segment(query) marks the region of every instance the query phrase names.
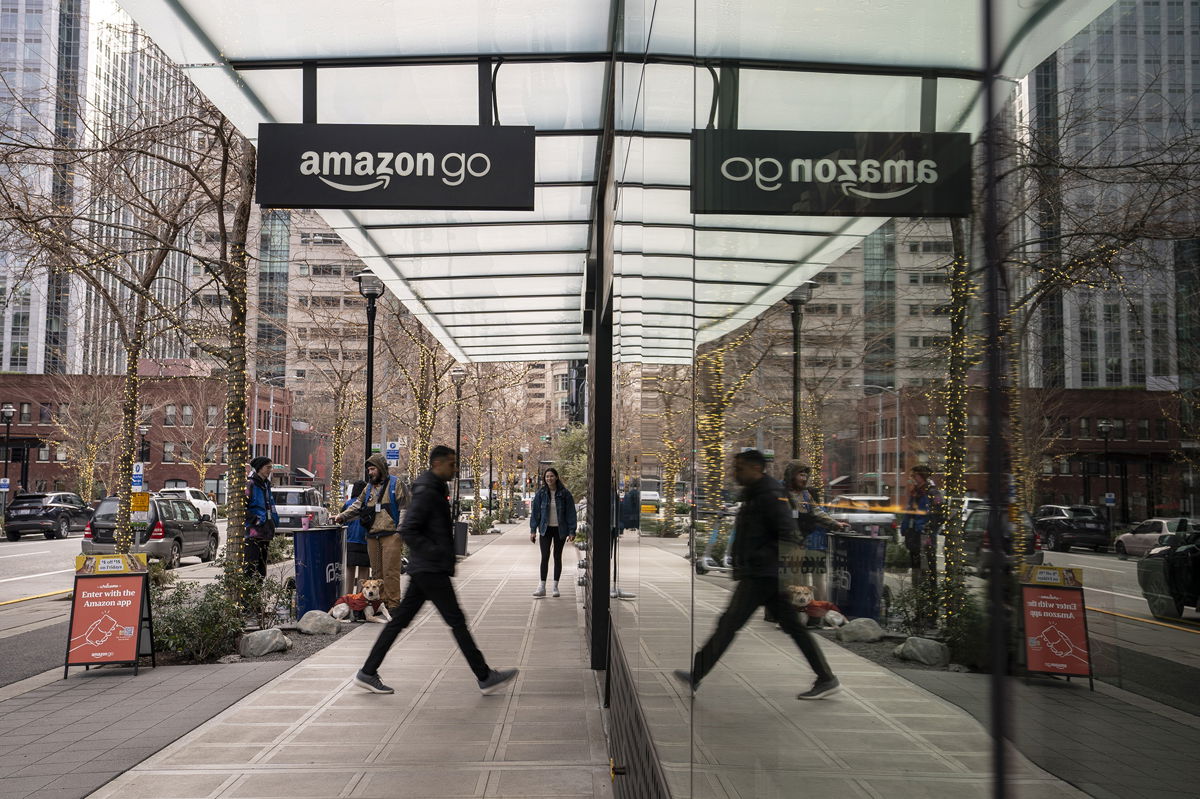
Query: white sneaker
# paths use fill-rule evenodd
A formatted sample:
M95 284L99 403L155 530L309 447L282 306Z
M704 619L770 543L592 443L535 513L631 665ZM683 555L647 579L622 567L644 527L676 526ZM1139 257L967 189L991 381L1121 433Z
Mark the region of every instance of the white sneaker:
M536 598L541 598L546 596L546 590L544 586L539 586L531 595Z
M557 584L554 584L552 591L552 597L556 598L560 597L560 592L559 588Z

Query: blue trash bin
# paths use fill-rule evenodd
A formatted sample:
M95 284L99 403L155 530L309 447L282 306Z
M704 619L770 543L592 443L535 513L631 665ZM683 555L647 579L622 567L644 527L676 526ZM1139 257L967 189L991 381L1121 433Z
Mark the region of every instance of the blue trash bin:
M848 618L871 618L879 622L881 614L881 602L884 583L884 569L886 542L885 538L849 534L830 533L831 557L830 589L831 599Z
M344 528L337 526L311 528L294 531L297 602L299 617L312 610L329 611L338 597L342 595L343 577Z

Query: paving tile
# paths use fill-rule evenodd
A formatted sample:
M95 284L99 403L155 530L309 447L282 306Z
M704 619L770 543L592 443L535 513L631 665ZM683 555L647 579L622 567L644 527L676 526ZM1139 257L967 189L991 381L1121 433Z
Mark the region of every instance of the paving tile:
M507 797L548 797L593 796L593 770L585 768L552 766L541 768L498 772L499 778L494 789L489 788L496 796Z
M168 778L158 774L133 774L124 779L121 791L124 799L193 799L197 797L207 797L229 779L229 775L221 773L209 774L186 774L174 773Z
M223 792L223 796L232 799L252 799L259 797L337 797L356 775L354 771L316 772L309 771L304 774L302 779L298 779L295 773L286 772L251 774L244 777L239 783Z

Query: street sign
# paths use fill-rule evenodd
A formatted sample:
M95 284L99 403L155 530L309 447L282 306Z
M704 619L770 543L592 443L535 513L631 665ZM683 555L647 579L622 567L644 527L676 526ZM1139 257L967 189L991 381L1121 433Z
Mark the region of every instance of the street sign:
M1115 493L1109 492L1104 494L1104 501L1106 505L1111 507L1115 505Z
M130 502L130 508L131 512L148 512L149 508L149 494L145 492L138 492L131 495Z
M0 479L0 491L6 492L10 490L10 482L9 478L5 477Z
M386 445L385 456L386 460L398 462L400 455L400 441L388 441Z
M142 491L144 484L144 464L140 462L135 462L133 465L133 470L131 484L135 491Z

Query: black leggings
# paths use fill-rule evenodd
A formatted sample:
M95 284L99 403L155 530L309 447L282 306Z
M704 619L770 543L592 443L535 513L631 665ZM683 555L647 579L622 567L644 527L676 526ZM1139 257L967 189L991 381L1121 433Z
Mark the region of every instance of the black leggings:
M539 542L541 554L540 571L540 579L544 582L547 578L548 568L551 550L553 544L554 566L554 581L559 581L562 570L562 556L565 539L559 536L557 527L547 527L545 533L539 537Z
M261 580L266 578L267 555L270 544L268 540L256 538L246 538L244 543L243 562L244 573L249 577L257 576Z

